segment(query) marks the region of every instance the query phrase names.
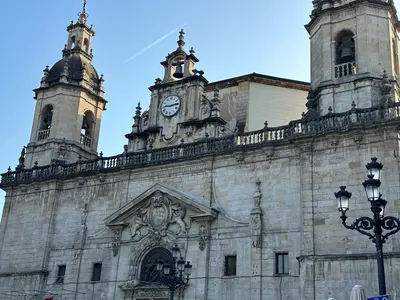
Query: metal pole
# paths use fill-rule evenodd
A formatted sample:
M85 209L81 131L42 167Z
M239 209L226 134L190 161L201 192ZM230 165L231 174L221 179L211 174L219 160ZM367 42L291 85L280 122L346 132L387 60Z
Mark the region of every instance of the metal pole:
M382 226L379 214L379 212L374 212L375 226L375 241L377 253L378 278L379 290L379 294L382 295L386 295L385 273L384 270L383 250L382 243Z
M170 300L174 300L174 289L172 288L170 288Z

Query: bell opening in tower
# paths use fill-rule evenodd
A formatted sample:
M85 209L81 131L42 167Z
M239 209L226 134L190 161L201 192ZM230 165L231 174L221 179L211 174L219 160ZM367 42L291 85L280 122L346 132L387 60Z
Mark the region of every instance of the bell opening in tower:
M53 112L53 107L51 104L47 104L42 110L41 117L38 134L37 138L40 142L40 140L44 140L48 138L50 134L51 124L52 126Z
M174 78L180 80L178 79L182 79L184 75L183 70L183 68L184 62L180 61L176 63L175 62L175 66L173 76Z
M336 40L336 64L342 64L351 62L355 62L355 46L354 37L353 39L354 34L350 31L345 30L347 31L342 31L338 36Z
M94 120L94 113L89 110L84 113L82 122L81 131L81 136L80 143L84 145L90 147L92 143L93 130Z
M336 53L335 62L335 78L340 78L350 76L356 73L356 51L354 37L354 33L348 30L342 30L338 35L335 41L336 48L335 49Z

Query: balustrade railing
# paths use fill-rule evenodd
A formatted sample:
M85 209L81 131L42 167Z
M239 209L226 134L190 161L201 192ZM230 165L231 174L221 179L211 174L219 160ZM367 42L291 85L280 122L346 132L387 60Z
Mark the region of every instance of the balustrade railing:
M50 133L50 129L46 130L40 130L38 133L37 139L38 141L45 140L49 137Z
M134 168L188 159L195 159L202 156L229 153L238 149L283 142L300 137L327 134L325 133L345 131L355 127L366 127L389 122L400 122L400 103L394 103L383 107L377 108L355 109L342 113L331 113L324 116L312 119L303 119L291 121L288 125L277 127L267 127L261 130L217 138L205 138L195 142L169 147L138 152L126 153L110 157L99 157L95 160L85 161L79 161L75 163L66 165L53 165L20 170L1 174L1 181L0 186L4 186L39 180L71 178L101 172L109 172L125 168Z
M355 74L356 74L356 66L355 62L350 62L346 63L335 65L335 78L339 78L349 76Z
M86 146L90 147L91 145L91 138L83 134L81 134L80 141L80 143Z

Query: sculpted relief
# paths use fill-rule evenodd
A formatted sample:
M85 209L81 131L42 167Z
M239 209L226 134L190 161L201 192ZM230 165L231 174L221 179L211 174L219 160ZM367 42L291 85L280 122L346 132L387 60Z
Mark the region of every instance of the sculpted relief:
M147 204L138 209L129 227L130 236L133 241L140 241L144 236L149 236L154 240L159 240L167 234L167 230L175 234L176 235L187 234L188 227L184 219L186 215L186 208L179 204L175 203L164 194L159 191L156 191L149 200Z
M181 192L157 183L156 184L116 211L105 219L105 224L113 233L112 248L114 256L118 255L121 246L124 245L131 247L131 255L133 260L137 259L150 248L162 246L169 249L178 240L184 241L188 237L190 229L194 221L197 232L191 232L199 238L199 246L200 250L205 250L210 234L211 222L216 219L218 214L217 210L206 206L202 204L197 200ZM139 260L129 264L136 270ZM131 271L130 279L135 278L136 271Z

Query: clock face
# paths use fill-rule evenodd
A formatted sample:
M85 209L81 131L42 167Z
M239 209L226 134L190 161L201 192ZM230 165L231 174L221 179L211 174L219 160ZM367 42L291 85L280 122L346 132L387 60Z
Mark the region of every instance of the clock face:
M181 102L180 98L177 96L171 95L173 96L168 96L168 97L164 99L161 105L161 111L164 116L170 117L176 114L180 108Z

